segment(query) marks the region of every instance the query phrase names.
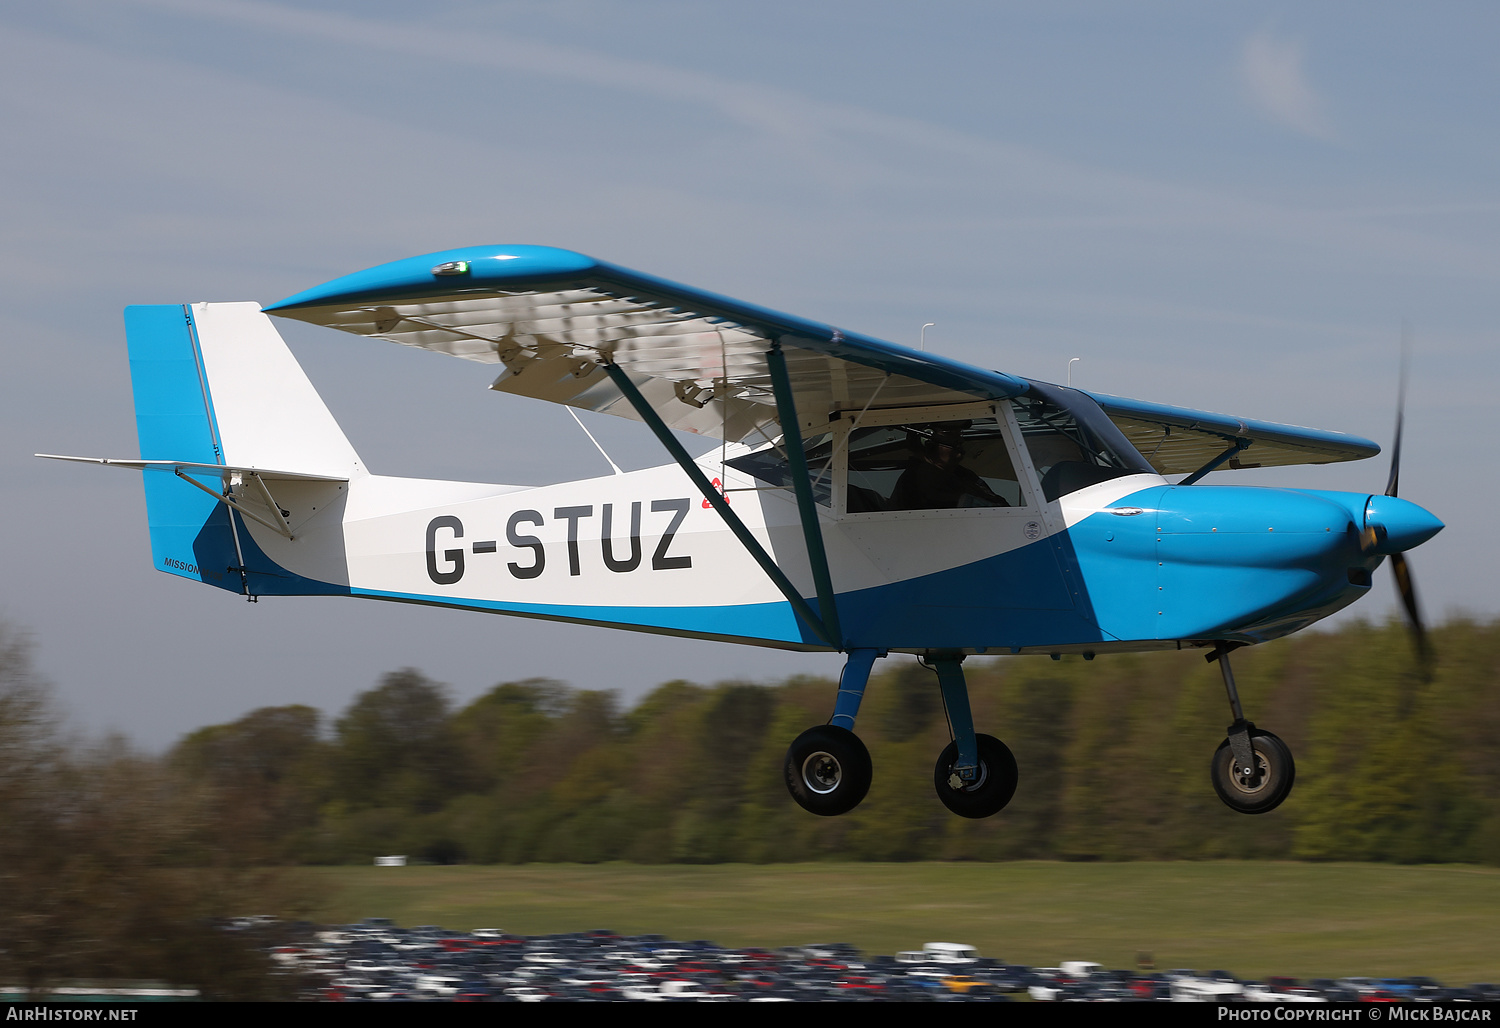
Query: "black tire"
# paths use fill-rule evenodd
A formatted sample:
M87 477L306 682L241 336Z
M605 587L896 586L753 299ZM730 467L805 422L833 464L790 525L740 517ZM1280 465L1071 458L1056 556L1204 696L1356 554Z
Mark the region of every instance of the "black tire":
M934 785L939 798L951 813L970 819L982 819L996 814L1008 804L1014 795L1018 781L1018 768L1013 754L1003 742L991 736L976 734L979 762L979 775L974 783L955 789L950 782L958 755L957 742L951 742L940 755L934 769Z
M785 780L792 798L807 811L820 816L836 816L849 812L865 798L872 780L872 763L867 748L852 731L831 725L819 725L799 735L788 749L784 765Z
M1256 775L1242 775L1235 766L1233 754L1228 738L1218 747L1211 765L1211 777L1215 791L1225 804L1239 813L1255 815L1269 812L1281 804L1290 793L1295 780L1295 765L1290 751L1278 737L1268 732L1251 731L1250 738L1257 765Z

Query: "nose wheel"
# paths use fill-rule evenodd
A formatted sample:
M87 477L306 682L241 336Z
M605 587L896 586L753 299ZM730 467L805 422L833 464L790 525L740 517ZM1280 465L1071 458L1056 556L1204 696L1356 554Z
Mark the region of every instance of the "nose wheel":
M1228 736L1218 748L1211 763L1211 779L1216 793L1227 806L1240 813L1253 815L1269 812L1281 804L1291 791L1295 776L1295 765L1289 748L1274 734L1257 729L1253 723L1245 719L1228 655L1236 644L1220 643L1206 658L1219 664L1234 720L1229 729Z
M1295 765L1290 751L1278 737L1270 733L1252 729L1248 733L1253 762L1248 763L1236 757L1230 738L1226 739L1218 748L1211 765L1211 775L1214 789L1224 803L1238 812L1246 814L1266 813L1281 804L1290 792L1295 779Z

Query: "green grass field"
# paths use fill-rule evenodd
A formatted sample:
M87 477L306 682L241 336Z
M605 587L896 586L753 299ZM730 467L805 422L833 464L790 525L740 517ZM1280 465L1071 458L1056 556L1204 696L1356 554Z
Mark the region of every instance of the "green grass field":
M382 915L404 925L435 924L454 929L496 927L527 935L606 928L626 934L655 932L679 939L707 939L727 945L772 947L807 942L852 942L870 954L888 954L936 940L974 944L984 955L1036 966L1053 966L1064 959L1089 959L1117 968L1134 966L1138 954L1149 953L1157 968L1226 969L1242 977L1426 974L1451 985L1500 980L1500 869L1455 865L1433 866L1213 862L1173 863L1071 863L1019 862L982 864L568 865L307 869L320 904L313 916L334 924Z

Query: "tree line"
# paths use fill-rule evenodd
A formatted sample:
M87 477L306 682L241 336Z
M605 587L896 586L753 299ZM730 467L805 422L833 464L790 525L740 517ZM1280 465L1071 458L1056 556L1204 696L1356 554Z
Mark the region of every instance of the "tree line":
M309 907L293 882L240 847L219 791L179 774L167 761L135 752L119 737L85 741L69 733L52 699L49 685L34 672L27 637L0 621L0 986L23 988L35 999L63 979L148 980L195 987L208 999L291 999L297 982L272 975L259 939L222 930L228 916L270 909L291 913Z
M1007 810L983 822L953 818L933 795L932 767L949 738L934 675L907 657L877 663L857 727L874 760L875 780L866 802L843 818L815 818L791 803L782 780L782 754L799 731L828 719L836 686L828 680L798 676L776 684L668 682L626 710L611 691L578 690L545 678L501 683L466 706L455 706L447 689L412 668L389 673L329 723L310 706L265 708L185 736L164 759L164 774L210 800L245 858L260 863L364 863L383 853L432 862L770 862L816 860L1201 859L1229 858L1500 863L1500 692L1500 624L1455 620L1433 632L1439 662L1425 670L1416 664L1403 626L1355 624L1235 652L1236 677L1250 718L1285 739L1297 759L1297 787L1280 810L1251 819L1222 806L1209 785L1208 763L1230 719L1218 670L1195 651L1110 655L1098 659L972 658L966 664L976 725L1010 744L1021 768L1021 785Z

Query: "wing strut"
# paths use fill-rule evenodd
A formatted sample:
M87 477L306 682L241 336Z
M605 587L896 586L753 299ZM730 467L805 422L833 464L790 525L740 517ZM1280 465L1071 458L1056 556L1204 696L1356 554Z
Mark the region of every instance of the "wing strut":
M778 340L765 355L777 406L778 418L783 430L783 443L787 455L807 551L823 622L832 638L841 641L842 636L830 573L804 453L800 424L781 346Z
M1221 465L1252 445L1253 439L1240 437L1232 440L1228 448L1218 455L1203 465L1178 484L1182 486L1193 485Z
M796 589L750 531L730 508L722 495L706 477L622 368L611 361L603 367L616 386L686 474L772 581L788 600L797 616L826 643L836 649L840 648L839 641Z

